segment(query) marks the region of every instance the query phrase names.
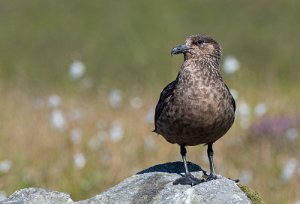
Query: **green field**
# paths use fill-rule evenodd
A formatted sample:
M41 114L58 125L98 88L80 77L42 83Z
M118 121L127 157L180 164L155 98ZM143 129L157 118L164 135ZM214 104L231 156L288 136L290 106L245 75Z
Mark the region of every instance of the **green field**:
M182 60L182 56L170 56L171 48L184 42L185 38L192 34L203 33L211 36L221 43L223 50L223 57L234 56L240 62L240 69L234 74L223 73L224 79L230 88L238 92L237 106L248 109L249 113L239 114L233 127L226 136L215 144L216 170L221 174L233 178L242 177L247 184L259 192L267 203L293 203L300 199L300 159L299 110L300 63L298 56L300 45L299 9L300 2L294 0L282 1L239 1L235 0L199 1L194 0L182 1L160 0L146 1L61 1L55 0L35 1L2 0L0 6L0 191L8 195L20 188L34 186L69 192L74 200L84 199L97 194L133 174L152 165L171 161L180 160L179 148L166 142L163 138L152 133L151 112L157 101L161 90L169 82L175 78ZM208 169L205 147L188 148L188 159ZM85 67L84 75L75 80L70 77L70 66L75 61L81 61ZM114 108L108 101L114 92L123 99ZM54 116L65 122L60 128L50 123ZM262 115L257 114L258 104L263 104L267 111ZM290 170L290 177L284 178L285 167ZM113 131L120 132L112 139ZM55 95L61 100L55 102Z

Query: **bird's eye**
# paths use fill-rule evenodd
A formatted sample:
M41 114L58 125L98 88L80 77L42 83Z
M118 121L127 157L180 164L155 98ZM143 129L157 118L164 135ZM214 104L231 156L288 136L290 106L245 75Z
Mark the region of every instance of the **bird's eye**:
M197 40L195 44L199 46L200 45L204 43L204 41L202 40L198 40L198 42Z

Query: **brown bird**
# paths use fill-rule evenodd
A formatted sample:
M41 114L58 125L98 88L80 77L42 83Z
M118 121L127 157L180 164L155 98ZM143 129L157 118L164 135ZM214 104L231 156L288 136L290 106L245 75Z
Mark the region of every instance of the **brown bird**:
M184 54L184 60L176 79L165 87L161 93L158 103L155 110L155 132L163 136L168 142L180 145L180 152L184 163L185 171L185 176L176 180L173 184L182 184L195 185L203 181L194 177L189 171L186 160L186 146L193 146L201 144L208 144L207 152L210 165L210 173L207 180L211 180L217 178L214 172L213 151L212 145L228 131L234 122L236 105L234 100L228 88L221 78L220 71L221 49L219 44L209 36L200 34L187 37L185 44L177 46L171 50L171 55Z

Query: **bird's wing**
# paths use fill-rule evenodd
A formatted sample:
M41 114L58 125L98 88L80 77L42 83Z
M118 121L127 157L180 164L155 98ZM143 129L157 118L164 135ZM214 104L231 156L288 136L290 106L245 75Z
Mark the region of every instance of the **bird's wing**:
M236 109L236 103L234 99L229 90L229 89L225 83L225 86L229 93L231 98L231 102L234 109L234 113Z
M163 110L168 103L172 98L174 94L174 90L176 86L176 80L167 85L163 90L160 95L160 97L155 109L155 115L154 120L155 118L155 125L156 123L156 122L159 118Z
M234 109L234 113L236 110L236 103L232 95L231 96L232 104Z

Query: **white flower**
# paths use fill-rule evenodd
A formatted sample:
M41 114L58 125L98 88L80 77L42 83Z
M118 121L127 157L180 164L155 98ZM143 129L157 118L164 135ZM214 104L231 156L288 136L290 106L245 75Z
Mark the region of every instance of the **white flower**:
M239 177L241 182L245 184L250 183L252 179L253 176L251 171L249 170L245 170L241 171L241 172Z
M130 100L130 104L133 108L138 109L142 107L143 105L143 100L139 97L135 96L137 97L135 97Z
M89 141L88 146L89 144L90 149L95 150L97 150L100 146L102 142L102 141L98 139L98 138L94 136L95 137L92 137Z
M76 153L73 158L74 160L74 164L77 169L80 169L84 167L86 163L86 159L83 153Z
M250 113L250 108L248 104L244 101L241 101L239 104L238 110L241 117L248 117Z
M4 161L0 161L0 173L6 173L11 169L12 165L12 161L10 160L2 160Z
M235 57L231 56L227 56L226 58L225 56L224 63L224 67L223 65L224 71L227 74L232 74L236 72L240 67L240 63L239 62Z
M108 133L104 131L100 131L95 135L97 136L93 136L89 141L89 145L90 149L95 150L97 150L105 139L108 137Z
M299 200L297 200L293 203L296 204L300 204L300 198Z
M238 98L238 91L234 89L230 89L230 92L234 99L237 100Z
M299 133L297 129L295 128L289 128L286 132L285 134L287 138L291 141L293 141L297 139L299 135Z
M281 175L281 179L284 181L289 181L293 176L296 170L297 165L298 163L297 159L293 158L292 158L288 160L284 167Z
M153 124L154 122L155 108L151 108L147 113L144 119L146 123Z
M57 109L53 110L51 114L50 121L52 126L57 129L62 130L64 129L66 125L64 116L62 112L63 111L61 111Z
M53 108L58 107L61 103L61 98L57 95L54 94L50 96L48 100L48 105Z
M238 104L237 109L237 110L240 120L240 126L245 129L249 127L250 125L250 108L248 104L244 101L242 101Z
M116 142L120 141L123 137L124 133L124 129L122 123L119 121L114 121L111 126L110 131L109 129L109 134L111 141Z
M115 89L111 91L110 92L108 96L108 100L110 105L114 108L119 108L121 106L122 102L122 95L120 90Z
M154 149L155 147L155 142L153 138L154 137L148 136L144 138L144 144L145 148L151 150L149 149Z
M258 116L262 116L267 112L268 108L266 104L264 103L259 103L259 105L258 103L254 109L255 115Z
M70 66L69 73L70 77L72 78L70 79L76 80L82 77L85 71L85 66L81 61L75 60Z
M70 134L70 138L73 143L76 144L80 144L82 140L82 132L81 128L76 128L72 130Z

